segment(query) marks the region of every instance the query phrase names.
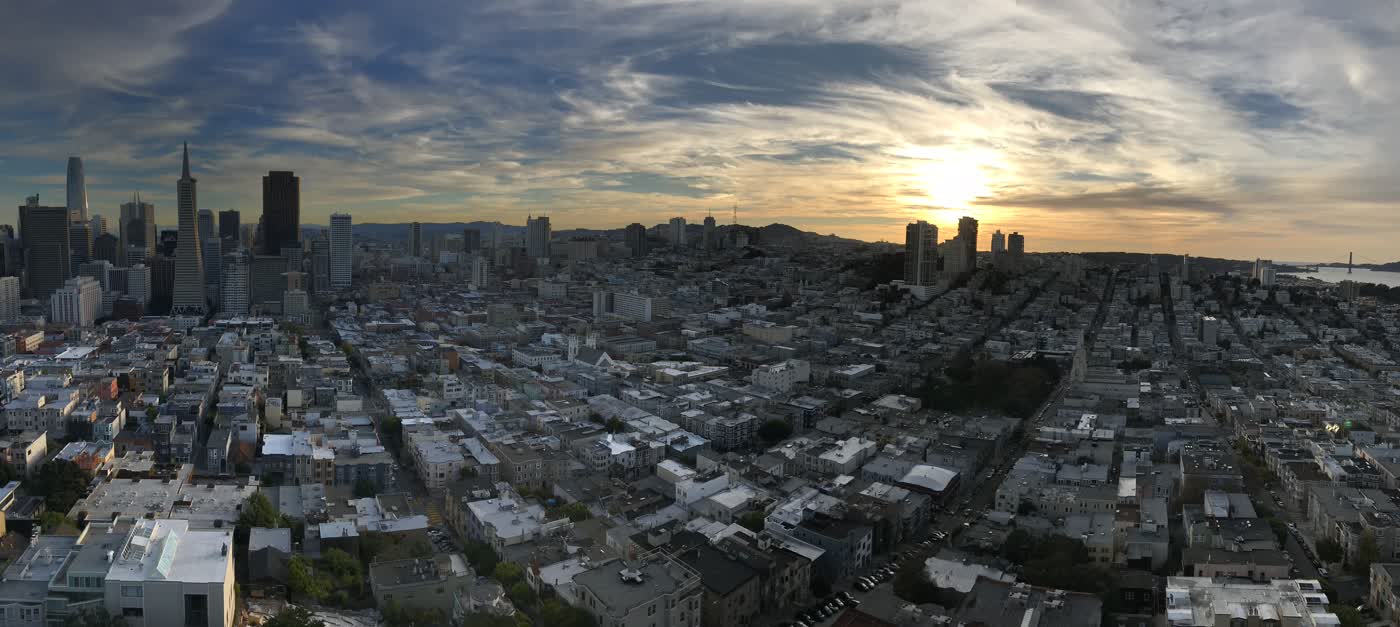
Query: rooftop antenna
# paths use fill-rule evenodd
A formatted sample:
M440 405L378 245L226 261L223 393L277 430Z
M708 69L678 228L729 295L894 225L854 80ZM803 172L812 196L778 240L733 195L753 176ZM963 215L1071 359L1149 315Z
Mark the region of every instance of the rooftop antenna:
M733 206L733 218L732 216L733 225L737 227L737 202Z

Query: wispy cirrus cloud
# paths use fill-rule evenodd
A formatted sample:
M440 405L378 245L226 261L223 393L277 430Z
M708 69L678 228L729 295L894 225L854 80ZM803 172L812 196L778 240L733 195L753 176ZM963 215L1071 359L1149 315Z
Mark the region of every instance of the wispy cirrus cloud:
M520 222L526 212L551 212L561 227L651 222L740 206L744 221L778 220L864 238L897 238L903 221L920 217L947 224L963 213L979 216L986 234L995 228L1025 232L1033 249L1124 248L1300 258L1369 246L1385 258L1399 186L1391 174L1400 156L1400 128L1391 115L1400 96L1400 18L1390 2L1267 1L1110 3L1082 0L1051 4L990 1L971 5L900 0L675 3L643 0L533 0L424 3L409 11L366 1L292 4L247 0L231 11L226 3L64 7L30 3L0 29L0 77L18 88L0 99L0 138L8 148L0 186L17 199L37 189L56 195L64 156L80 152L103 184L90 195L99 209L112 207L138 186L164 210L171 207L178 141L192 142L204 206L258 212L258 178L268 169L294 169L303 177L306 222L323 221L331 211L350 211L363 221L484 218ZM1323 209L1370 228L1348 233L1316 222Z

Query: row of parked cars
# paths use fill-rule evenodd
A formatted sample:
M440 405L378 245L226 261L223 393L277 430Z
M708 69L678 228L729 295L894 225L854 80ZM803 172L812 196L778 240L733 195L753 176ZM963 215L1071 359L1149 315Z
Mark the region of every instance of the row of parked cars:
M845 609L859 605L860 601L856 599L848 592L843 591L824 599L813 607L797 613L794 617L793 622L789 623L789 627L812 627L821 623Z
M868 575L857 578L854 582L854 587L861 592L867 591L892 578L897 571L897 567L893 565L889 565L883 567L877 568Z

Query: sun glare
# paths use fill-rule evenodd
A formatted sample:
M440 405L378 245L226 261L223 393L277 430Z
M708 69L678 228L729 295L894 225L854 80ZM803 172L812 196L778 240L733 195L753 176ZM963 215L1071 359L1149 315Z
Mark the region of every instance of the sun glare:
M905 159L907 164L903 187L907 192L899 199L907 204L927 206L933 209L967 210L976 199L990 195L991 174L995 169L995 158L991 153L945 148L915 147L900 151L897 155Z

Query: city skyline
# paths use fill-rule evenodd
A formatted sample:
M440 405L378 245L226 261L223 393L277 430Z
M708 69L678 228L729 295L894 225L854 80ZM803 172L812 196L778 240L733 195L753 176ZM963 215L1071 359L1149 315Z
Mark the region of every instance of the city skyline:
M1032 232L1037 251L1111 250L1338 261L1349 251L1388 262L1396 188L1391 176L1400 126L1389 118L1400 86L1384 69L1396 53L1394 11L1379 4L1274 6L1242 3L1205 11L1170 2L1153 5L1035 7L993 2L971 8L926 2L657 4L599 3L474 3L389 13L372 4L297 5L269 23L270 4L218 2L192 6L96 7L79 17L27 5L12 23L25 26L5 47L7 165L0 186L15 202L35 192L59 206L67 157L83 156L89 211L109 216L137 190L167 216L176 207L167 172L184 140L201 154L206 207L258 213L257 178L273 170L293 170L306 179L303 223L326 224L332 211L349 212L368 222L497 220L519 225L529 213L551 215L555 229L661 223L679 214L693 221L738 204L743 224L785 223L811 231L867 240L901 241L903 225L921 219L947 227L966 214L980 221L979 249L994 230ZM48 52L26 41L82 42Z

